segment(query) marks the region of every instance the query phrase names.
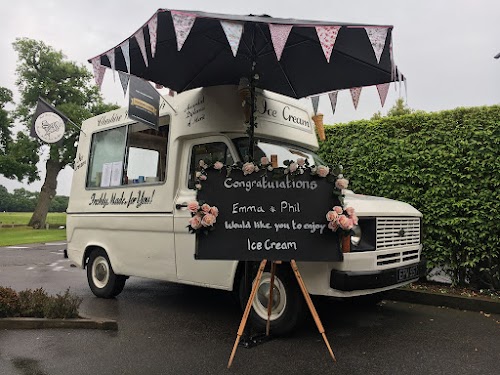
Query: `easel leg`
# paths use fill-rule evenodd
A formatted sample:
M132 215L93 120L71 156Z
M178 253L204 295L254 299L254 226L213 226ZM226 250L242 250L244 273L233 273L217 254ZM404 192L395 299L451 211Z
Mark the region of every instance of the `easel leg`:
M273 297L274 281L276 269L276 264L273 260L271 267L270 292L269 290L268 314L266 326L266 336L269 336L270 332L270 319L272 310L273 302Z
M290 263L298 282L310 311L313 317L317 327L323 338L329 352L333 360L336 362L336 359L329 343L326 336L325 331L314 305L308 292L304 282L301 276L295 260L291 260Z
M248 319L253 302L255 298L256 293L262 277L267 260L265 259L261 261L254 283L253 287L246 306L237 334L237 338L233 347L227 367L230 368L232 364L236 351L238 345L245 328L246 323Z

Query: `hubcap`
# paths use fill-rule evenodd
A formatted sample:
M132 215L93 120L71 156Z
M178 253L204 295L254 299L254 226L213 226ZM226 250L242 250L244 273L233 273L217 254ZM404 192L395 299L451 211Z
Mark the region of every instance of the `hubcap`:
M92 280L96 287L100 288L104 288L107 284L109 280L110 271L108 262L104 257L100 256L93 261L92 267Z
M253 306L254 310L262 319L267 320L268 314L268 306L270 290L270 285L271 277L270 273L266 272L263 275L259 286L257 290L257 294L255 299L253 302ZM280 279L275 276L274 281L272 301L272 306L270 320L276 320L282 315L286 307L286 291Z

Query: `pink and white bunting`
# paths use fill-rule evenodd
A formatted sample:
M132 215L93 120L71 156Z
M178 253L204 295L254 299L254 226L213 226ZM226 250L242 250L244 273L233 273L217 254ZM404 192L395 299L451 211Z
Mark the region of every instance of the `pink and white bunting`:
M351 95L355 109L357 109L361 92L362 88L363 87L357 87L353 88L350 88Z
M335 113L337 102L338 92L337 90L329 93L328 94L330 101L332 109L332 114L336 114Z
M223 29L227 39L230 45L233 55L236 56L241 38L243 31L243 24L239 22L227 21L220 20L220 23Z
M143 28L141 27L136 33L135 35L134 35L137 41L141 51L142 56L144 60L146 67L148 67L148 61L145 43Z
M388 31L388 27L364 27L367 33L368 37L370 41L378 63L380 63L380 59L384 49L386 41Z
M113 74L113 80L115 80L115 52L114 47L112 50L107 52L106 55L108 58L110 62L111 67Z
M99 56L92 59L93 71L96 84L100 90L100 88L101 88L105 73L106 69L106 67L102 65L101 64L100 60L100 56Z
M382 83L384 84L380 84L376 85L379 95L382 107L384 107L385 103L388 93L390 87L390 83Z
M126 94L128 85L130 77L130 75L124 72L118 71L118 73L121 84L124 93L124 97Z
M175 11L171 11L171 14L177 41L177 47L179 52L182 48L184 43L188 36L195 21L196 17L192 15Z
M336 39L341 26L316 26L315 28L325 56L329 64L331 54L333 50Z
M120 45L125 61L127 68L127 72L130 73L130 47L129 49L130 43L128 39Z
M269 24L269 31L270 29L271 38L274 48L278 61L280 61L281 57L289 35L293 25Z
M156 49L157 41L157 33L158 17L156 13L149 21L148 24L149 34L150 38L151 50L152 57L154 58Z

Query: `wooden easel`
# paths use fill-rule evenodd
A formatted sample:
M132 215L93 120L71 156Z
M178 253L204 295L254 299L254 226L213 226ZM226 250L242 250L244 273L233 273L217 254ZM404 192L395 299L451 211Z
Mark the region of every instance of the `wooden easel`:
M244 331L250 312L254 300L267 262L265 258L261 262L245 309L240 324L237 335L229 360L227 368L230 368L234 359L237 348ZM311 313L313 317L318 330L321 334L329 352L335 363L336 359L326 336L324 328L302 278L295 260L291 259L290 264L295 275L298 283ZM271 267L271 272L270 289L268 307L268 317L266 327L266 335L269 335L270 327L270 319L272 307L273 290L274 286L274 280L277 262L273 260Z

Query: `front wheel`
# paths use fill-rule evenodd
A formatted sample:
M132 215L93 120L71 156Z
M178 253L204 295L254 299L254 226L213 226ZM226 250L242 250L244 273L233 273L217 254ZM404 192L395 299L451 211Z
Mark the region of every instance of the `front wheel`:
M274 281L272 306L270 320L270 327L271 333L279 335L290 333L301 321L304 315L304 299L302 295L297 282L290 268L286 268L287 264L277 265ZM253 327L260 331L265 331L267 322L269 297L270 293L271 274L267 268L262 277L258 287L256 296L253 302L250 317ZM244 275L242 275L239 291L240 303L244 310L247 303L250 292L245 294Z
M112 298L120 294L124 287L127 277L122 275L116 275L113 270L106 252L102 249L95 249L90 254L87 266L87 277L89 285L95 296L102 298Z

